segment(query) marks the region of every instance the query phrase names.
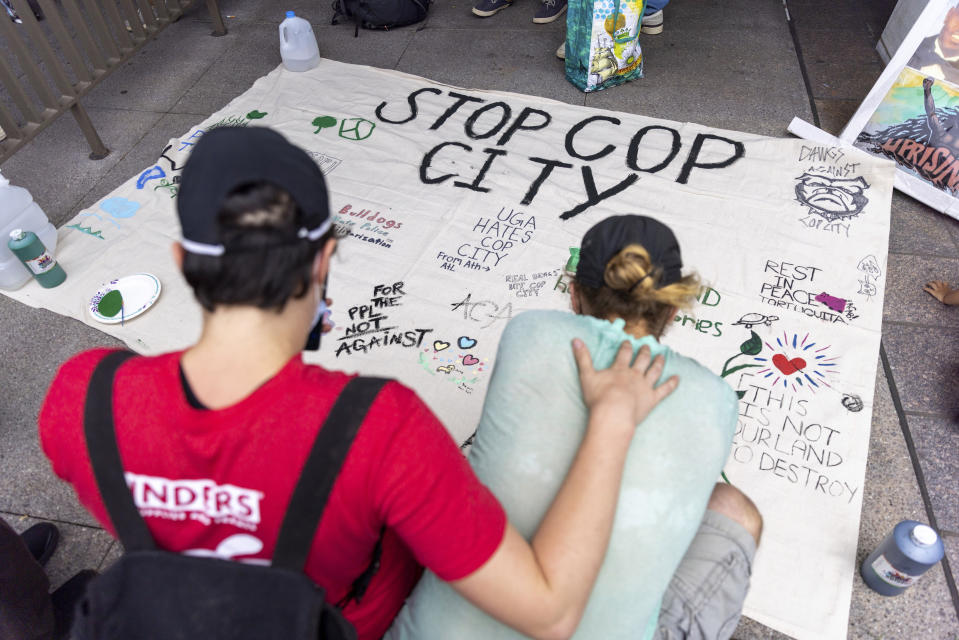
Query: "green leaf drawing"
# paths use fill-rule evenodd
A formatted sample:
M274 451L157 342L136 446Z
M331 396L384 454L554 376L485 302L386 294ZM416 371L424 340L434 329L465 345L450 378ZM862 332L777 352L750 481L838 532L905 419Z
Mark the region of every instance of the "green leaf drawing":
M254 110L245 115L248 119L253 120L264 118L268 114L265 112L261 112L257 110Z
M337 119L331 116L318 116L313 120L311 124L317 128L314 134L318 133L324 128L332 127L336 125Z
M759 364L744 364L735 366L730 368L732 361L744 355L754 356L759 354L762 350L763 345L760 337L754 331L750 331L751 337L740 345L740 353L735 354L728 359L724 364L720 376L724 378L737 371L747 368L759 367Z
M120 313L123 306L123 301L122 296L119 290L115 289L105 294L99 302L97 308L98 313L105 317L113 317Z
M759 354L762 350L762 340L754 331L750 331L752 337L740 345L741 354L754 356Z
M572 272L576 272L579 260L580 248L569 247L570 257L565 266L566 271Z
M746 393L746 391L744 390L738 390L740 391L736 391L736 393L739 399L742 399Z

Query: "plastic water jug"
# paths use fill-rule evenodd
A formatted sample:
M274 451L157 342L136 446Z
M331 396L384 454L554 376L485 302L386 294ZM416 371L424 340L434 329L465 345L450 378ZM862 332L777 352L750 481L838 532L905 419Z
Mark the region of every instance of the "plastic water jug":
M317 66L320 60L320 54L316 38L309 22L302 18L296 17L294 11L286 11L286 18L279 26L280 48L281 58L286 69L297 72L306 71Z
M19 288L32 278L31 271L8 249L6 240L13 229L21 229L35 233L50 253L55 254L58 233L41 208L35 202L27 189L11 185L7 179L0 175L0 236L3 240L0 244L0 288L11 290Z

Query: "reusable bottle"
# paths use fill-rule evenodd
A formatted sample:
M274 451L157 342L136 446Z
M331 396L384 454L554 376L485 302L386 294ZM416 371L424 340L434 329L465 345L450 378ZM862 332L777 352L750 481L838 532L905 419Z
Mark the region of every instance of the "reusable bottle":
M280 50L282 61L286 69L297 72L306 71L317 66L320 60L320 54L316 38L309 22L302 18L296 17L294 11L286 11L286 18L279 26Z
M66 274L46 248L35 233L18 229L11 231L8 243L8 248L23 264L43 288L53 288L62 283L66 278Z
M861 575L868 586L882 595L893 596L901 594L910 586L915 583L922 574L941 560L944 554L943 544L937 533L930 527L915 521L906 520L897 524L892 532L888 535L874 552L867 557L861 568Z
M0 288L10 290L17 289L30 280L30 272L24 268L20 261L9 249L5 240L9 237L10 232L16 228L34 232L51 252L56 250L57 232L43 211L34 201L30 193L24 188L11 185L7 179L0 175L0 238L5 239L0 244Z

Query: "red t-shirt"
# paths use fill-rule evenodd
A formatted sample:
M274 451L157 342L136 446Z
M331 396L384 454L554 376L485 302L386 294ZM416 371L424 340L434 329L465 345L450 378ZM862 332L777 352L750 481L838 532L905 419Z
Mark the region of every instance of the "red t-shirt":
M180 352L132 359L121 366L115 378L113 406L117 438L128 485L159 547L168 550L266 564L271 556L287 504L318 430L350 375L306 365L296 355L278 374L237 404L218 410L195 409L188 403L179 376ZM466 577L486 562L502 541L507 517L494 496L479 482L444 427L414 392L392 381L383 388L357 434L329 498L307 562L306 573L324 589L330 602L340 601L368 565L382 525L386 524L381 565L359 606L353 601L343 611L363 639L381 638L426 566L446 581ZM80 500L107 529L114 532L98 492L82 430L85 395L93 367L110 351L101 348L75 356L61 367L48 392L39 419L41 444L57 475L74 486Z

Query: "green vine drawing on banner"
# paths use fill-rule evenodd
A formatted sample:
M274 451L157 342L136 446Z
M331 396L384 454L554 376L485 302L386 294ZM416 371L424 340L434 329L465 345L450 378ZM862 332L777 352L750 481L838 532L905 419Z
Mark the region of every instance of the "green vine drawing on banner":
M762 350L762 340L755 331L750 331L751 337L740 345L740 352L734 355L727 360L724 365L720 375L724 378L738 371L747 368L758 367L761 365L755 364L742 364L730 367L733 360L743 355L754 356L758 355ZM741 400L746 392L737 389L737 395Z
M755 331L750 331L751 337L740 345L740 352L732 356L724 363L722 371L720 375L724 378L739 370L761 366L756 364L741 364L730 367L731 363L737 358L744 355L755 356L759 354L762 350L762 340ZM741 390L735 390L739 399L743 398L746 392ZM724 471L720 471L723 479L727 484L731 484Z

